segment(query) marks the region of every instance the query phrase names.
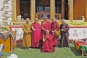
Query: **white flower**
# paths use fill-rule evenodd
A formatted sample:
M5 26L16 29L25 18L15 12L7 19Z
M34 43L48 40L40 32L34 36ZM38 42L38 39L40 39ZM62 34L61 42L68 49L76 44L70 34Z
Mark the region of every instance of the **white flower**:
M8 57L6 58L17 58L19 57L15 54L12 54Z

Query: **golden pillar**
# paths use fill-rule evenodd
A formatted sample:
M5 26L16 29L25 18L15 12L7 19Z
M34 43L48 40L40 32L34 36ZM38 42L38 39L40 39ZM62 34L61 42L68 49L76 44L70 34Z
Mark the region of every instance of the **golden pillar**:
M54 16L55 18L55 0L50 0L50 18L51 20Z
M61 20L62 16L60 12L58 15L59 15L59 20Z
M62 15L62 19L64 19L65 11L64 12L65 8L65 0L62 0L62 8L61 6L62 12L61 11Z
M30 4L31 2L30 9L31 12L30 15L31 20L34 20L35 16L35 9L36 11L35 6L35 1L37 0L31 0Z
M20 16L20 0L16 0L16 18L19 14Z
M16 19L16 0L12 0L12 21L14 22Z
M68 11L69 15L69 18L67 18L71 21L73 21L73 0L69 0L69 13Z
M87 22L87 0L86 1L86 10L85 15L86 13L85 17L86 17L85 21Z

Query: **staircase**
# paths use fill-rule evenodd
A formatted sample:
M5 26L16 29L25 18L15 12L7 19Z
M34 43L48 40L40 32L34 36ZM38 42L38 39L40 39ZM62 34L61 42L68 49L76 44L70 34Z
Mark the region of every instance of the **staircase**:
M74 13L73 18L75 20L82 20L82 16L85 16L86 2L86 0L74 0L74 8L73 11L74 11L73 15Z

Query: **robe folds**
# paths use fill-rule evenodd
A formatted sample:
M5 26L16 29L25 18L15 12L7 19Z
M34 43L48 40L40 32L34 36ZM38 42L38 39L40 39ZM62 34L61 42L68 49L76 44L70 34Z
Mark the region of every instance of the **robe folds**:
M46 39L46 41L44 41L42 47L41 52L51 52L55 51L53 44L53 36L50 34L49 33L47 40L45 35L43 35L43 38Z
M32 23L32 27L36 30L32 30L32 47L39 47L40 46L41 36L41 25L38 23L34 23L36 22Z
M60 26L60 32L61 36L60 43L60 47L69 47L69 33L68 32L69 28L68 24L64 23L66 24L61 24ZM63 29L65 31L61 31Z
M54 46L57 46L58 45L58 36L56 36L56 33L55 33L57 30L59 30L59 25L58 22L55 21L51 23L51 33L53 35ZM52 31L55 31L55 32L52 32ZM55 30L56 30L56 31Z
M22 47L31 47L31 31L32 33L31 29L31 25L26 23L24 25L23 23L22 29L24 33L23 32L23 36Z
M42 33L41 31L42 35L43 36L46 32L46 30L49 30L50 32L51 26L51 25L49 21L47 19L47 21L42 23Z

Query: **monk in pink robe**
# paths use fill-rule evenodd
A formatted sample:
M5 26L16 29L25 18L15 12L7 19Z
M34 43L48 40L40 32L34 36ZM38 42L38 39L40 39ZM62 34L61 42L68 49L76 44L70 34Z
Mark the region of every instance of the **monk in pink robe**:
M33 23L32 24L32 47L36 47L36 48L40 46L41 34L41 26L38 22L38 20L39 19L35 18L35 22Z
M58 35L57 37L55 32L59 30L59 26L58 21L57 23L55 18L52 19L51 28L51 33L53 36L54 46L57 46L58 44Z
M42 47L41 52L51 52L55 51L53 44L53 37L50 33L49 35L49 31L47 30L45 35L43 35L43 43Z
M44 18L44 20L42 24L42 36L46 33L47 29L49 32L51 28L51 25L47 18Z

